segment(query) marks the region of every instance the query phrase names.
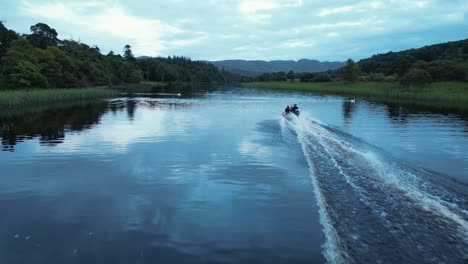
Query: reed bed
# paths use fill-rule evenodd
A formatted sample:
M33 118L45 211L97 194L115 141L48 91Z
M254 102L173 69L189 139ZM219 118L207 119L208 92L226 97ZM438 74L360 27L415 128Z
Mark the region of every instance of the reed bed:
M0 110L22 107L29 107L60 103L68 103L87 102L89 101L110 98L116 95L116 91L109 88L73 88L69 89L42 89L20 90L10 90L0 91Z
M426 87L414 88L409 88L401 87L398 83L380 82L361 82L352 84L340 82L318 83L303 83L281 82L254 82L250 83L242 83L241 86L249 88L254 88L287 91L298 91L340 95L377 100L381 102L398 103L425 106L449 109L456 109L464 112L468 111L468 83L456 82L448 82L434 83Z

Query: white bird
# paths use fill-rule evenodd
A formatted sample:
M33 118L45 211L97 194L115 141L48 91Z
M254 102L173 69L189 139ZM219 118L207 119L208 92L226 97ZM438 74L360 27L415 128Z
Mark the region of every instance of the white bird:
M355 101L355 98L354 98L349 101L352 103L356 102Z

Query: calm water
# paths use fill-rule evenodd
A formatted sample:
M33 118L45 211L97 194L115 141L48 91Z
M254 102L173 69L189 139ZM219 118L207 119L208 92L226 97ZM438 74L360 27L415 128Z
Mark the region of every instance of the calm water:
M359 101L351 103L348 98L234 89L229 90L183 91L181 97L124 97L96 104L1 118L0 187L0 263L325 263L466 263L468 256L468 118ZM300 118L283 119L280 115L286 104L298 103L302 111Z

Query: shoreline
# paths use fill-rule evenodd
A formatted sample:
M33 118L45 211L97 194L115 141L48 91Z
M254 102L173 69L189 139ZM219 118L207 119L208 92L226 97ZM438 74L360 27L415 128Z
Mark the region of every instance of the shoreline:
M421 88L405 88L400 86L399 83L379 82L361 82L349 84L341 82L311 83L271 82L253 82L249 83L241 83L240 86L246 88L250 88L281 91L291 91L308 92L325 95L340 95L366 99L382 103L396 103L405 105L420 106L449 110L455 110L466 113L468 112L468 83L456 82L448 82L434 83L427 87Z
M104 87L74 88L41 89L37 88L37 89L4 90L0 91L0 108L3 112L5 109L20 108L26 108L30 107L54 104L73 103L86 102L110 98L117 94L117 90L106 86Z

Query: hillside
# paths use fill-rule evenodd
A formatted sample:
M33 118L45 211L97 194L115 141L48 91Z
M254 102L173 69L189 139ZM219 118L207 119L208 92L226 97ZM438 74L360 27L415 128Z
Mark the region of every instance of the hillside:
M320 72L337 69L343 66L345 62L330 62L326 61L322 62L316 60L302 59L297 61L289 60L276 60L272 61L252 60L233 60L211 61L211 63L232 73L245 76L257 76L264 73L281 72L279 71L287 72L291 71L298 72Z
M391 75L395 74L401 76L408 71L411 67L424 68L428 71L427 67L432 66L439 66L445 68L468 63L468 39L462 40L449 42L438 44L396 52L390 52L382 54L373 55L372 57L360 60L358 64L362 73L383 73L387 75Z

